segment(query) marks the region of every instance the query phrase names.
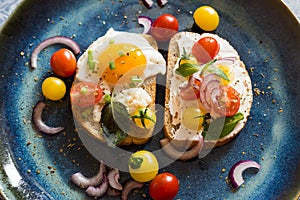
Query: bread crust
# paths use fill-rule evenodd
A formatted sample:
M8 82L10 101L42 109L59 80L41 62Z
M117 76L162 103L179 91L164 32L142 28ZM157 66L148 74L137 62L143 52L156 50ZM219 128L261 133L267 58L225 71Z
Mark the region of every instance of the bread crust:
M92 115L91 117L90 115L88 119L83 119L80 113L82 112L81 108L73 106L72 105L73 114L76 125L78 131L83 131L95 139L100 141L104 143L107 143L107 139L103 131L100 123L94 121ZM121 146L125 146L133 144L141 145L149 141L152 136L152 135L154 128L152 128L142 133L145 133L139 137L134 137L136 136L129 135L123 140L119 143L116 145ZM146 79L143 84L142 87L150 96L152 100L148 107L153 110L155 109L156 87L156 77L154 76ZM148 42L154 49L158 50L158 46L155 39L149 35L143 34L141 34ZM100 102L97 106L100 112L105 104ZM79 80L75 78L73 85L80 81ZM76 74L77 72L78 74L78 68L77 70ZM93 109L95 110L95 106Z
M175 139L174 136L176 125L172 124L172 117L173 117L171 113L169 104L170 100L170 94L172 86L171 85L171 79L174 75L174 70L179 59L181 55L179 49L178 42L183 36L187 35L191 38L199 38L201 35L197 33L189 32L180 32L173 36L169 44L168 56L167 65L166 82L165 101L165 107L164 130L164 136L170 140L175 147L179 148L187 144L187 139ZM246 85L249 97L245 103L247 104L247 109L243 112L244 116L244 120L238 123L230 134L221 138L217 140L205 140L204 149L211 149L215 147L222 146L229 142L233 139L238 135L245 125L248 117L250 115L250 111L253 99L252 98L252 90L251 81L249 75L243 62L240 60L240 67L244 69L245 77L249 78ZM193 139L190 143L192 148L197 142ZM199 131L198 134L202 134Z

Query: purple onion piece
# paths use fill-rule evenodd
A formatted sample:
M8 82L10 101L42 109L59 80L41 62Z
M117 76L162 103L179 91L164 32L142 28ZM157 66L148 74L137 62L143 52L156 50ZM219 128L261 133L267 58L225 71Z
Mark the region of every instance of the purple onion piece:
M111 187L117 190L123 190L123 186L119 183L120 175L119 170L117 169L112 169L108 174L107 179L108 177L108 182Z
M75 54L79 54L80 52L80 48L78 44L73 40L70 38L63 36L53 36L55 37L50 37L44 40L36 46L31 55L30 61L31 63L32 68L37 68L37 62L38 54L45 48L51 45L59 43L67 46L72 49L73 53Z
M128 198L129 193L134 189L137 188L142 188L144 184L145 183L134 181L136 180L129 179L129 180L125 182L123 191L122 191L121 195L121 199L123 200L127 200Z
M146 16L139 16L138 19L138 23L142 25L143 25L144 29L142 33L145 34L147 34L150 30L152 26L153 22L154 21L150 18Z
M183 152L184 151L179 151L175 149L167 138L160 140L160 145L161 143L162 148L167 155L172 158L176 160L178 159L181 160L189 160L196 157L197 155L198 157L204 145L204 138L201 136L199 136L199 138L197 141L196 145L191 149Z
M34 106L32 117L33 122L38 129L40 131L46 134L53 135L58 133L64 130L64 127L51 127L45 124L42 119L42 113L46 105L44 102L40 101Z
M214 74L209 74L204 77L201 85L199 90L200 94L200 100L203 105L207 111L210 111L211 109L210 103L208 103L212 101L209 99L207 99L207 85L211 83L209 82L215 81L219 81L220 83L220 77L218 75ZM215 88L210 88L209 94L211 91ZM215 83L214 85L216 85Z
M231 169L230 168L228 179L229 177L230 182L234 188L237 188L241 186L244 182L243 176L242 175L245 170L249 168L255 168L259 170L260 169L260 165L256 162L251 160L241 160L234 164Z
M215 62L217 63L222 62L227 62L229 64L234 64L237 58L233 56L229 56L231 57L222 57L218 59L219 60Z
M90 186L98 186L103 180L106 172L106 168L104 164L101 161L100 166L98 173L94 176L90 178L85 177L81 172L76 173L71 176L71 179L73 183L77 185L81 188L86 188Z
M161 7L165 6L168 2L167 0L157 0L158 5Z
M103 178L102 183L98 186L97 187L93 186L89 186L86 190L86 192L89 196L94 197L100 197L107 193L106 192L108 188L108 183L107 178L104 172L103 174Z
M151 0L142 0L143 3L147 8L151 8L153 4L153 1Z

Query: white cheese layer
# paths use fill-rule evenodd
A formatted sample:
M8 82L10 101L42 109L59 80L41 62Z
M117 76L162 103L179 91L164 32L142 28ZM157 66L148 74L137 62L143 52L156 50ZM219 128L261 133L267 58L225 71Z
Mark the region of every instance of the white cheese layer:
M238 112L244 113L245 118L237 124L237 127L246 122L248 116L252 101L252 94L251 81L249 76L242 61L241 62L237 52L227 41L214 34L204 33L204 34L195 36L195 34L187 34L183 35L177 42L178 48L180 51L180 55L183 55L183 48L189 54L191 54L192 48L195 42L197 42L200 38L209 36L215 38L220 45L220 50L216 57L219 61L215 62L211 67L216 67L219 65L227 65L230 71L233 75L230 80L229 85L236 89L240 96L240 107ZM169 105L170 112L172 116L172 123L173 127L177 127L177 129L174 128L173 133L174 139L184 139L194 137L198 134L201 134L202 130L198 131L187 129L182 123L182 114L184 110L188 107L201 107L199 100L183 100L180 96L180 88L184 87L189 81L185 78L176 74L175 71L179 66L179 62L180 58L179 57L172 74L170 82L170 98L168 103ZM230 60L221 60L228 58Z

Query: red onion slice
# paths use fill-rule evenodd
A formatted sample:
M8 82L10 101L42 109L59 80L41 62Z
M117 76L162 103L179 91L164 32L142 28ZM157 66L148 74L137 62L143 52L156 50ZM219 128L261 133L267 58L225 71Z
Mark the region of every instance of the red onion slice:
M256 162L251 160L241 160L234 164L231 169L230 168L228 179L229 177L230 182L234 188L238 188L240 186L244 183L244 180L242 175L245 170L249 168L255 168L259 170L260 169L260 165Z
M153 22L154 21L150 18L146 16L139 16L138 19L138 23L144 27L144 29L142 33L145 34L147 34L150 30L152 26Z
M218 90L219 90L220 84L220 80L214 80L210 81L209 83L207 83L205 91L205 98L207 103L211 108L212 95L213 91Z
M224 61L229 63L227 64L234 64L237 58L233 56L228 56L230 57L222 57L218 58L218 62L217 60L216 63Z
M147 8L151 8L153 4L153 1L151 0L142 0L143 3Z
M136 188L142 188L144 184L145 183L134 181L136 180L129 179L131 180L126 181L125 185L124 183L124 188L121 194L121 199L123 200L127 200L128 198L128 196L131 191L132 190Z
M104 172L103 174L103 178L102 182L99 186L95 187L93 186L89 186L86 190L86 192L89 196L94 197L100 197L107 193L106 192L108 188L108 183L107 178Z
M161 7L165 6L168 2L167 0L157 0L158 5Z
M39 130L40 131L46 134L53 135L58 133L64 130L64 127L51 127L45 124L42 119L42 113L46 105L44 102L40 101L35 105L35 106L33 110L32 117L33 122L35 125Z
M210 104L211 100L210 97L211 91L215 89L215 88L220 86L220 84L218 86L218 82L220 83L220 78L218 75L214 74L209 74L204 77L201 85L199 90L200 92L200 101L203 105L207 111L209 111L211 110L211 106ZM209 85L212 84L209 88L206 87Z
M187 151L183 152L179 151L174 148L169 140L170 139L165 138L159 141L162 147L162 148L167 155L176 160L178 159L181 160L189 160L199 155L204 145L204 140L202 136L199 136L199 139L197 140L197 144L191 149Z
M71 48L75 55L80 53L80 48L78 44L73 40L70 38L63 36L53 36L55 37L51 37L44 40L36 46L31 55L31 64L32 68L37 68L37 62L38 54L45 48L51 45L58 43L63 44Z
M81 188L86 188L90 186L98 186L102 181L106 172L106 168L104 164L101 161L100 166L98 173L94 176L90 178L85 177L81 172L76 173L71 176L71 179L73 183L77 185Z
M108 182L111 187L117 190L122 190L123 188L123 186L119 183L120 175L119 170L117 169L112 169L108 174L107 179L108 177Z

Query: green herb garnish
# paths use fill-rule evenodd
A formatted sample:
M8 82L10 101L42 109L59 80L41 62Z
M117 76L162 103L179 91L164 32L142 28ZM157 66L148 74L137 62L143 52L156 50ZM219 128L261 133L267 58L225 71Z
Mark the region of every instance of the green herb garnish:
M110 69L113 70L116 68L114 61L110 61L109 64Z
M112 38L109 42L109 44L114 44L115 42Z
M106 103L110 103L111 101L111 96L109 94L105 94L104 98L105 102Z
M129 161L130 162L128 162L130 166L132 169L136 169L140 168L141 165L143 161L143 158L139 157L130 156Z
M89 70L94 71L95 67L95 63L96 64L93 60L93 50L88 50L88 62L87 60L88 64Z
M206 140L216 140L225 136L231 133L231 132L235 127L238 122L244 119L244 115L242 113L238 113L233 116L227 117L222 117L215 119L209 123L206 122L204 125L204 129L202 133Z
M142 78L139 76L131 76L131 82L142 82Z

